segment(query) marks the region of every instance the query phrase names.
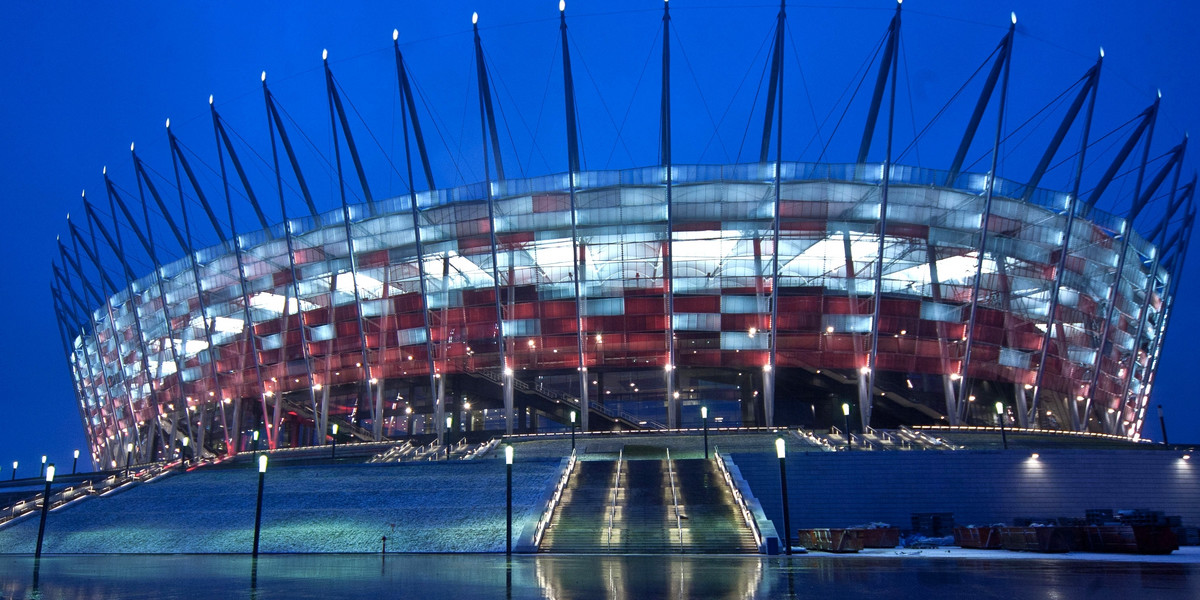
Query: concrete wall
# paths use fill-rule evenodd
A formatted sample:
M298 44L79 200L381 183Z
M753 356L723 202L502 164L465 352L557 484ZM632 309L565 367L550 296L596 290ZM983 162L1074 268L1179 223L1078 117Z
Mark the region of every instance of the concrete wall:
M787 461L790 513L793 536L798 528L847 526L882 521L909 530L912 512L951 512L957 524L985 524L1010 521L1015 517L1083 517L1086 509L1150 509L1183 516L1184 525L1200 526L1200 453L1185 461L1181 452L1146 450L1045 450L1035 460L1029 451L924 451L809 453L789 455ZM770 454L734 454L733 458L767 514L782 534L783 528L778 458Z

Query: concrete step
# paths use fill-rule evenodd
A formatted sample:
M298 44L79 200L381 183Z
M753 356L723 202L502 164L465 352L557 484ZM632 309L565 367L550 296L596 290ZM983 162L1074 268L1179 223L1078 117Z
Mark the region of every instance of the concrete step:
M616 461L590 461L578 463L542 541L541 551L571 553L707 553L756 552L753 534L745 524L722 477L712 462L697 459L668 462L664 460L639 460L622 462L620 480L616 482L617 466Z

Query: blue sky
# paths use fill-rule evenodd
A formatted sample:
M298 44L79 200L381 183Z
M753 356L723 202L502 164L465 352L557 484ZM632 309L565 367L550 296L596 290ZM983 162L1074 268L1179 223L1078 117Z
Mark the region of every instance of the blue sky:
M63 463L84 443L49 298L50 264L68 212L81 213L80 190L102 200L101 166L108 166L117 184L134 190L129 144L157 171L169 175L171 167L163 124L168 116L179 139L209 165L217 164L207 104L209 93L238 134L265 155L269 148L258 74L266 69L273 92L313 143L301 152L320 208L334 207L330 174L312 148L331 149L320 55L329 48L331 68L362 120L354 123L376 197L405 193L406 185L384 157L400 158L390 32L397 27L408 62L441 131L428 132L439 187L480 180L477 109L474 104L470 14L479 10L481 31L511 139L505 158L510 177L565 171L556 2L370 2L349 4L264 2L126 3L23 3L9 6L0 33L6 44L0 99L0 180L9 217L0 294L4 394L0 398L0 465L34 465L44 452ZM1011 131L1078 80L1104 45L1106 56L1092 138L1125 124L1163 91L1163 109L1151 155L1162 154L1196 126L1200 84L1193 26L1200 12L1193 3L1149 1L1132 10L1123 2L971 2L908 0L905 14L896 128L897 148L903 149L992 51L1008 26L1010 10L1019 16L1006 131ZM676 0L673 4L675 162L722 163L753 159L762 108L752 110L777 4ZM658 37L662 5L654 0L574 1L568 5L586 169L652 165L658 158ZM826 144L825 161L851 162L861 133L867 91L860 92L835 133L833 129L863 66L879 43L895 5L888 0L790 5L784 159L815 161ZM1200 441L1200 405L1191 393L1192 341L1200 331L1200 319L1191 308L1197 296L1200 259L1193 256L1185 275L1154 397L1166 407L1172 441ZM977 79L899 162L944 168L948 163L978 89ZM1007 142L998 173L1025 181L1063 112L1058 106ZM1087 190L1107 165L1116 135L1091 152L1082 187ZM1133 181L1125 177L1101 207L1123 213ZM988 117L970 157L984 171L993 117ZM1065 188L1071 171L1066 165L1049 173L1043 186ZM219 198L218 180L201 165L201 180ZM1158 439L1160 429L1152 418L1144 433ZM240 230L250 229L250 214L238 215ZM1074 132L1059 157L1074 151ZM871 158L882 158L882 145L876 142ZM1198 162L1186 160L1186 178Z

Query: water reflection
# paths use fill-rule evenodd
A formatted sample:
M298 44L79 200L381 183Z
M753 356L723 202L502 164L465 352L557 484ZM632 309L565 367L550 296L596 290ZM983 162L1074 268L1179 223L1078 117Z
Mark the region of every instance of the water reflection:
M741 557L629 556L572 556L541 557L535 561L537 584L547 600L577 600L582 598L612 600L637 600L643 598L673 598L682 600L698 598L727 598L733 600L756 598L761 586L764 566L764 561L756 557L748 560ZM711 571L723 560L735 561L732 569L719 569L720 574L716 576Z
M785 557L710 556L516 556L509 560L497 555L266 555L255 561L247 556L180 555L42 556L36 575L32 556L7 556L0 559L0 599L53 598L100 600L135 598L177 599L218 598L265 600L319 598L394 597L473 599L492 598L553 600L670 598L677 599L794 599L854 598L884 595L900 597L1051 598L1058 600L1092 600L1096 598L1200 598L1200 564L1089 562L1070 560L975 560L809 556Z

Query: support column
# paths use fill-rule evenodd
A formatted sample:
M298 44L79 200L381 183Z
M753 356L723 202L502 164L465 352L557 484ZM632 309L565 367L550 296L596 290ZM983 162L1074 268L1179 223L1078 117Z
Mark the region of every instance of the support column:
M986 187L981 225L981 231L972 290L970 309L967 325L960 384L957 401L958 415L960 421L965 419L966 400L971 386L970 366L974 336L974 330L979 299L980 286L987 247L987 242L990 224L991 208L998 160L999 148L1001 141L1011 65L1011 59L1005 63L991 158ZM1012 36L1008 36L1010 47L1008 55L1011 58L1011 44ZM1015 28L1016 18L1014 13L1011 27Z
M668 419L668 428L674 429L679 427L680 408L676 388L676 359L673 290L673 235L674 231L673 216L673 165L671 153L670 48L670 26L669 3L664 1L663 25L662 68L662 83L660 105L660 151L662 155L666 188L666 214L667 232L663 260L663 285L665 298L667 361L664 370Z
M589 430L589 416L590 412L587 365L585 349L586 332L584 328L585 293L581 281L583 277L581 266L583 262L582 249L578 236L578 214L576 200L576 175L580 170L574 89L565 18L565 3L560 3L560 33L563 58L563 67L565 110L567 131L568 167L573 266L573 277L576 313L577 341L577 371L580 388L580 421L581 431L585 432Z
M883 165L882 176L878 236L877 261L874 284L873 311L871 321L871 340L867 366L865 395L860 392L860 416L864 433L870 428L877 368L879 329L883 293L882 284L882 277L885 266L884 256L886 247L886 237L888 198L891 175L896 83L898 67L898 45L901 23L901 5L898 1L889 39L889 49L885 54L884 61L891 61L886 67L881 63L880 84L885 68L890 74L888 121L885 161ZM860 149L860 165L865 157L865 153ZM877 86L877 94L882 90Z
M296 303L296 314L301 340L302 351L305 363L307 380L306 386L311 406L315 408L317 403L315 394L313 372L307 332L302 310L299 286L299 275L295 261L295 248L291 222L288 218L279 164L275 133L277 128L290 158L292 153L274 105L273 99L265 82L266 72L262 73L262 82L268 117L269 130L272 146L273 168L275 176L284 228L287 252L293 291ZM278 445L279 425L282 415L282 396L284 392L281 388L276 394L276 413L274 417L276 425L270 434ZM311 212L316 213L306 186L300 178L298 166L295 170ZM287 303L285 299L285 313Z
M255 399L259 402L264 425L268 414L264 383L259 355L259 349L254 321L250 309L250 299L241 239L237 232L224 157L225 148L230 149L230 156L240 176L243 171L228 139L224 134L219 115L216 111L210 95L210 112L213 120L223 189L230 226L231 239L237 264L239 287L243 304L243 312L245 339L254 368L257 386ZM240 452L241 446L241 435L242 393L234 394L234 428L236 435L235 446ZM244 176L242 180L244 190L259 214L258 203ZM267 435L269 448L274 449L274 439ZM224 140L226 148L221 147Z
M490 243L492 263L493 287L496 314L499 357L502 374L503 394L506 419L506 434L513 434L513 370L506 360L506 344L502 304L499 284L497 222L496 218L488 153L489 130L492 151L496 162L497 177L501 182L505 180L503 171L488 77L477 24L478 16L476 12L472 17L482 133L486 199L488 211ZM444 427L444 423L439 421L439 428ZM439 399L439 411L443 404Z

